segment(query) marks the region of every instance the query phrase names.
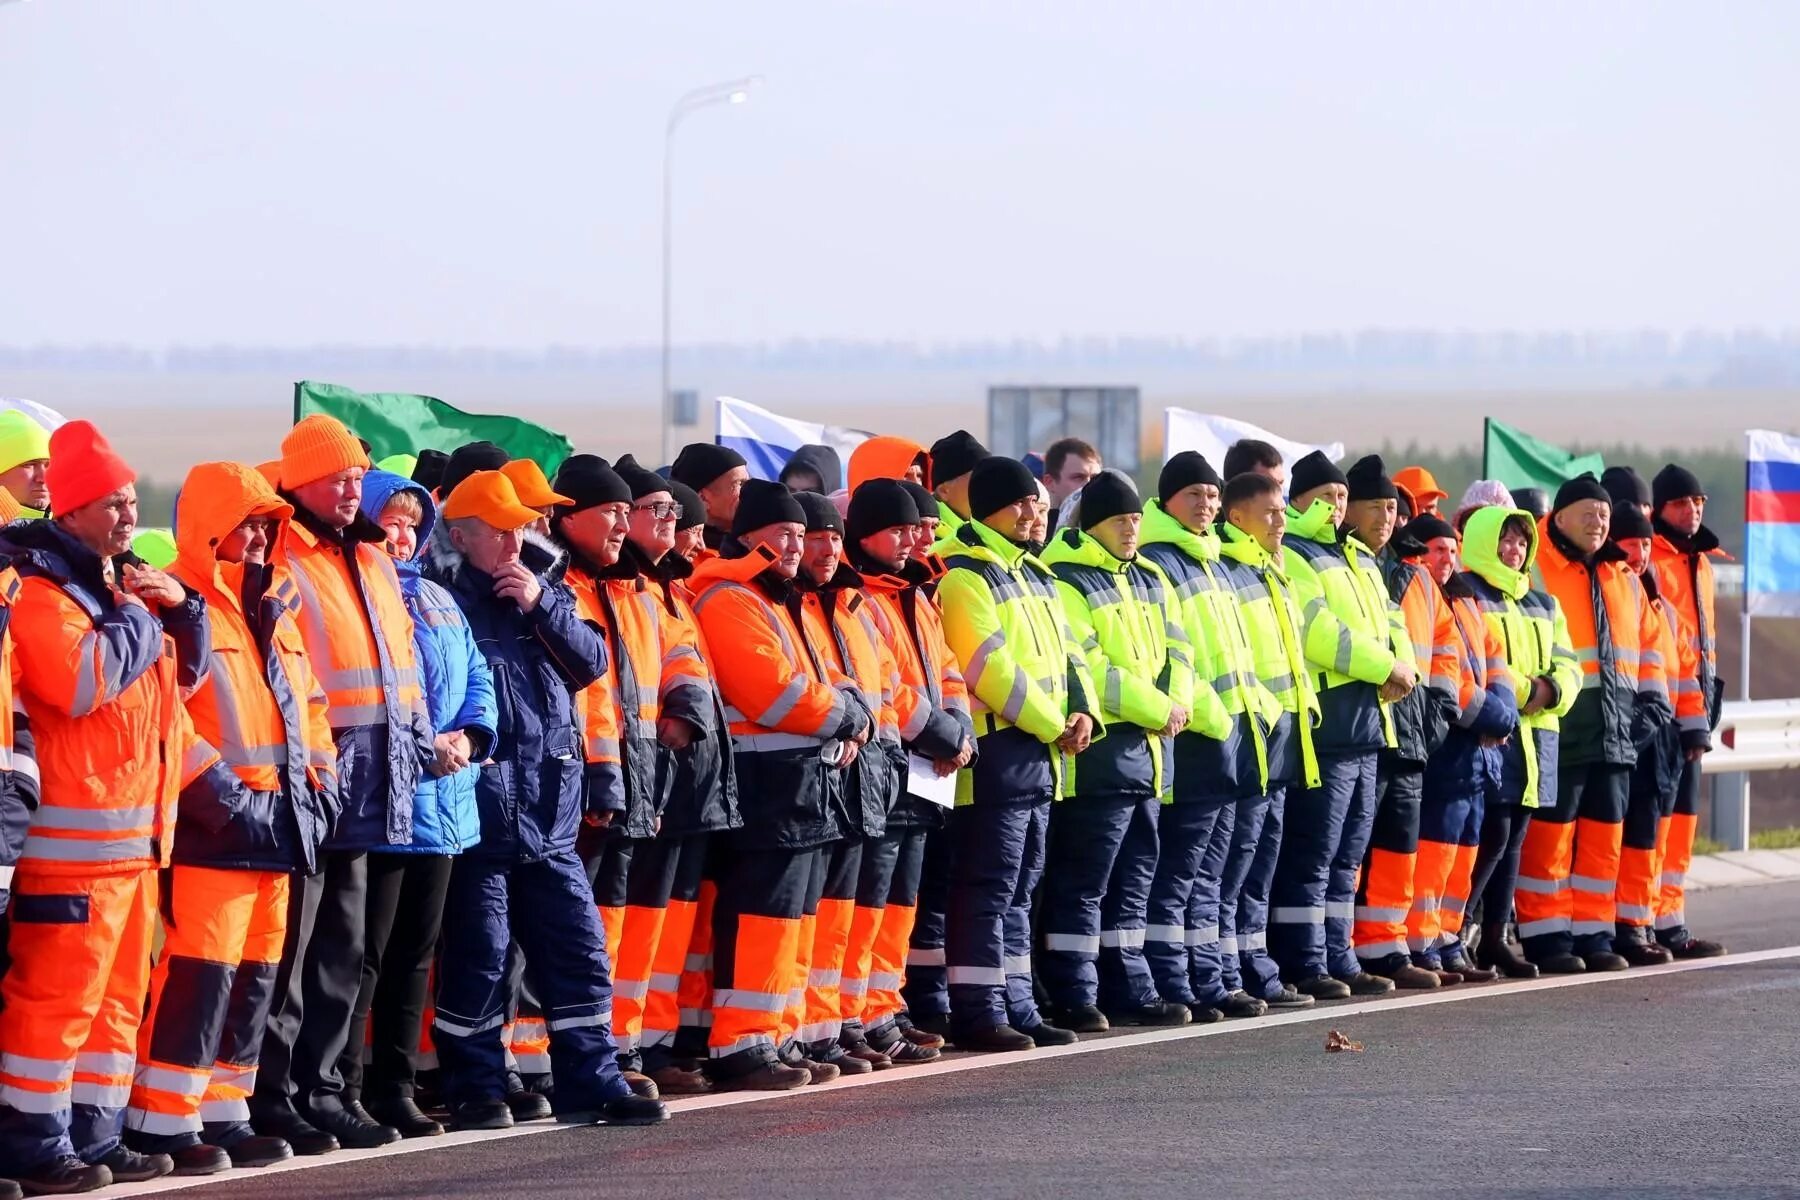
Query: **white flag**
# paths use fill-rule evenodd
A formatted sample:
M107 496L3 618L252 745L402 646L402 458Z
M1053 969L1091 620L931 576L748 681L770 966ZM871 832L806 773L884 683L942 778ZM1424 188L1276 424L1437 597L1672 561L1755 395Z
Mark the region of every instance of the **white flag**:
M1321 450L1333 463L1343 458L1346 451L1342 442L1318 445L1289 440L1248 422L1233 418L1172 407L1165 409L1165 442L1164 461L1183 451L1198 451L1222 476L1226 450L1242 438L1268 442L1278 450L1287 466L1315 450Z
M13 410L22 412L31 417L49 431L53 431L67 421L66 417L51 408L30 400L20 399L0 398L0 411Z

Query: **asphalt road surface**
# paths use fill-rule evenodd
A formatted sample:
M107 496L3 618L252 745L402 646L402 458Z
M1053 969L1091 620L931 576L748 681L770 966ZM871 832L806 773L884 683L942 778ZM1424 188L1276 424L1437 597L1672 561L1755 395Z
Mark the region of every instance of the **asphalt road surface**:
M203 1185L203 1199L632 1196L731 1200L1067 1196L1370 1197L1518 1196L1672 1198L1800 1197L1800 882L1709 892L1689 901L1695 927L1742 955L1702 969L1661 968L1577 983L1483 985L1218 1026L1092 1037L1071 1051L969 1058L771 1098L719 1097L681 1104L672 1122L656 1129L574 1129L453 1136L385 1151L310 1160L303 1169L229 1173L212 1179L106 1190L104 1197ZM1364 1044L1361 1054L1325 1051L1332 1028Z

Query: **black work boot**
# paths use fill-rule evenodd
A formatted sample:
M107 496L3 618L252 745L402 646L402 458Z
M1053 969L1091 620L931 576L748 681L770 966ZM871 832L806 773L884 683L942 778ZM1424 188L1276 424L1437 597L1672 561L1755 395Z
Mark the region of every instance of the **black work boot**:
M1111 1028L1111 1021L1095 1004L1085 1004L1073 1006L1052 1005L1046 1011L1046 1016L1059 1026L1080 1033L1104 1033Z
M60 1195L84 1193L110 1186L114 1180L109 1168L103 1165L91 1165L72 1155L67 1155L28 1172L19 1172L18 1189L32 1195Z
M1516 943L1510 940L1508 927L1504 924L1483 925L1476 951L1476 961L1479 966L1496 970L1509 979L1530 979L1539 977L1539 967L1525 958Z

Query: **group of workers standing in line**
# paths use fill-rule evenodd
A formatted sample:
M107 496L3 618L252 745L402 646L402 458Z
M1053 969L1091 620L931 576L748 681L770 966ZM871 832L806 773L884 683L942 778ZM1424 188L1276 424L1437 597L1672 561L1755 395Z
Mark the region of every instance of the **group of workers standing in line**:
M1682 904L1704 753L1719 712L1705 489L1683 468L1572 479L1549 502L1479 481L1447 520L1429 474L1238 442L1218 469L1191 451L1166 462L1151 500L1077 439L1056 443L1035 470L958 431L930 446L875 437L849 459L808 447L771 483L723 445L689 445L664 472L578 453L553 476L485 441L376 466L352 430L312 415L263 464L201 463L182 485L168 571L133 556L135 474L86 420L43 432L0 418L0 853L0 1161L30 1194L61 1194L529 1120L638 1125L667 1119L663 1097L726 1089L785 1089L966 1052L1064 1044L1114 1025L1215 1021L1393 990L1641 965L1724 952L1688 932Z

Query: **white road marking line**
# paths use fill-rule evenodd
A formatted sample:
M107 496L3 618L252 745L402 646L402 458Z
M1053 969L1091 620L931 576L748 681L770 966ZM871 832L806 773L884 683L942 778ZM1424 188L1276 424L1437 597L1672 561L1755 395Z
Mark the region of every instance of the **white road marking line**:
M1469 985L1268 1015L1260 1018L1148 1030L1136 1033L1105 1036L1064 1046L1001 1054L972 1055L852 1077L786 1092L732 1092L669 1101L675 1119L693 1112L753 1103L813 1098L826 1093L998 1067L1021 1066L1062 1057L1321 1022L1347 1022L1401 1010L1624 981L1635 981L1718 968L1800 958L1800 944L1620 972L1547 977L1532 981ZM202 1178L167 1178L139 1185L118 1185L104 1190L105 1197L148 1195L226 1183L252 1183L265 1177L284 1173L582 1128L541 1121L505 1131L474 1131L410 1140L371 1150L348 1150L322 1156L294 1159L267 1168L233 1170ZM615 1136L630 1137L630 1131L618 1130Z

